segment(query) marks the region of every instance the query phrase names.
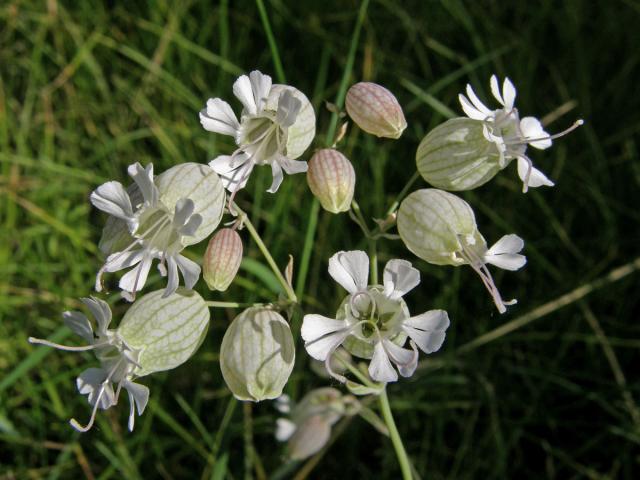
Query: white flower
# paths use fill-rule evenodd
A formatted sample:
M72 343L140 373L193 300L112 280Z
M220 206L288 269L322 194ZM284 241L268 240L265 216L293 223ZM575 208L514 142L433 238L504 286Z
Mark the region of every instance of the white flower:
M74 418L69 422L77 431L86 432L92 427L98 409L105 410L117 404L120 391L123 387L128 393L130 405L130 412L128 426L130 431L134 429L135 407L137 405L138 416L142 414L148 401L149 389L145 386L133 382L136 372L140 350L129 347L118 331L108 329L111 319L111 310L106 302L92 297L81 299L85 306L92 312L97 324L95 332L87 317L79 311L65 311L63 315L66 326L87 341L88 345L83 347L71 347L52 343L42 339L29 338L30 342L51 346L62 350L73 351L93 350L101 363L101 368L88 368L79 375L76 382L79 393L88 396L88 401L93 408L90 420L86 426L81 426Z
M314 359L324 361L328 372L336 379L345 382L345 377L337 374L331 369L330 360L336 349L342 344L353 356L370 359L369 376L377 382L395 382L399 378L393 364L401 375L407 377L412 375L417 365L418 348L427 353L433 353L442 346L449 323L447 312L440 310L432 310L412 318L402 297L420 283L419 273L408 261L395 259L386 264L383 276L383 285L368 286L369 259L364 251L345 251L334 254L329 261L329 274L350 293L342 303L334 319L314 314L305 315L301 333L307 351ZM403 348L408 336L410 349Z
M298 404L293 404L288 396L284 395L276 399L276 408L282 413L286 414L288 418L277 418L275 438L280 442L288 441L287 448L290 458L296 460L302 460L318 452L329 440L332 426L344 415L354 415L360 407L358 402L352 395L342 395L339 390L325 387L313 390L304 396Z
M517 235L511 234L501 237L491 248L487 248L487 244L483 236L476 230L473 235L458 235L458 241L459 249L451 253L451 259L454 264L468 264L480 277L485 287L491 295L499 312L504 314L507 305L517 304L516 298L505 302L501 296L486 265L491 264L505 270L515 271L523 267L526 263L526 257L519 253L524 247L524 241Z
M130 408L128 427L131 432L134 427L135 411L141 416L149 399L149 390L146 386L133 382L136 378L177 367L190 358L202 342L210 321L209 309L203 299L195 292L189 292L181 289L169 298L163 298L161 290L149 293L138 300L130 307L116 329L109 329L112 317L107 302L94 298L81 299L96 319L96 329L82 312L65 312L63 316L66 326L85 340L87 345L78 347L61 345L44 340L30 337L28 342L48 346L67 351L84 351L93 350L100 363L100 368L88 368L79 375L76 382L79 393L87 396L89 404L93 406L90 420L86 426L81 426L74 418L69 422L77 431L86 432L93 426L98 408L104 410L117 404L120 393L123 388L128 392Z
M255 165L270 165L272 169L273 181L268 191L272 193L277 191L283 179L283 170L289 174L307 172L307 162L295 160L307 149L315 134L315 115L310 103L305 95L293 87L282 85L272 85L271 77L254 70L248 75L241 75L234 84L233 91L244 107L239 121L228 103L218 98L208 99L205 109L200 112L200 122L205 129L212 132L233 136L238 148L232 155L222 155L210 162L210 166L221 176L224 187L233 194L244 187Z
M171 295L179 285L178 270L182 274L186 287L191 290L200 276L200 266L180 254L186 245L196 243L210 234L220 221L224 204L224 192L218 176L205 166L194 164L181 164L154 179L152 164L144 168L137 162L128 167L128 172L135 182L135 187L128 192L119 182L111 181L100 186L89 196L93 205L119 220L120 230L105 228L105 233L114 237L123 236L129 240L120 248L108 251L106 262L97 274L95 290L102 291L102 274L132 268L120 280L119 285L126 299L133 302L136 292L144 287L153 260L158 259L160 273L168 278L165 296Z
M523 239L514 234L505 235L489 248L477 226L474 213L470 205L461 198L451 193L436 189L421 189L410 194L401 203L397 216L398 233L405 244L414 254L432 264L457 266L468 265L478 274L492 297L500 313L506 312L506 305L514 304L517 300L503 301L486 264L492 264L500 268L515 271L525 265L527 258L519 253L524 245Z
M582 120L577 121L572 127L556 135L549 135L543 128L539 120L533 117L524 117L520 119L518 111L514 106L516 90L509 78L504 79L501 92L496 75L491 75L490 86L493 95L502 107L495 110L490 109L481 102L469 84L466 88L467 96L459 93L459 101L466 115L471 119L483 122L483 130L485 138L496 145L500 156L500 167L504 169L510 160L517 159L517 166L518 174L523 182L523 192L527 191L528 187L551 186L555 185L541 171L533 167L532 161L525 153L528 145L538 149L548 149L552 144L552 140L567 133L583 123Z

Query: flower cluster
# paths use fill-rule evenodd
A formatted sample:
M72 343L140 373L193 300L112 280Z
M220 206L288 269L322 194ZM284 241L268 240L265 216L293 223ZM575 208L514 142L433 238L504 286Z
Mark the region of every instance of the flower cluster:
M466 191L484 184L515 159L525 193L528 188L554 184L526 156L527 148L548 149L557 135L549 135L535 117L520 117L515 105L516 89L507 77L500 88L496 76L490 78L490 90L501 107L493 110L481 102L471 86L458 98L466 117L450 119L427 134L416 149L416 170L435 188L422 188L410 193L371 229L354 198L357 166L338 147L349 125L343 122L331 144L312 153L309 162L301 159L314 139L317 119L308 98L293 86L273 84L270 76L254 71L235 80L232 91L243 106L239 119L226 101L212 97L198 116L205 130L233 137L236 149L207 163L180 163L155 176L153 165L131 164L128 169L131 185L109 180L90 193L91 204L108 215L99 246L106 259L96 275L95 291L106 292L105 274L127 270L118 281L121 296L131 304L116 328L111 328L112 316L109 304L98 298L81 299L96 321L92 323L82 312L64 312L64 323L87 343L83 346L65 346L32 337L28 341L68 351L93 351L100 366L85 369L75 381L79 394L86 395L93 412L85 427L72 418L71 425L84 433L94 424L97 411L115 407L123 388L130 399L129 430L133 430L136 412L141 416L149 400L149 388L137 382L138 378L184 364L202 344L210 321L209 306L238 308L243 303L206 301L194 290L201 274L210 290L226 292L243 264L242 229L246 227L270 265L285 294L267 304L249 304L229 325L220 345L219 364L224 381L234 397L242 401L276 400L279 409L286 417L277 420L276 439L286 441L289 457L300 460L318 452L328 442L332 426L344 416L359 415L384 434L391 434L385 385L413 375L418 366L419 352L430 355L441 349L451 320L445 310L436 309L412 316L404 297L420 285L420 272L407 259L389 259L379 281L377 256L359 250L339 251L328 259L328 274L347 292L333 315L305 313L299 333L307 353L328 379L343 382L354 395L379 395L384 422L361 401L330 386L312 390L296 405L283 392L295 366L296 346L290 324L292 313L301 307L292 288L293 259L282 273L245 213L234 202L235 195L246 185L254 166L270 165L273 179L269 192L277 192L284 174L307 172L306 182L322 207L333 215L345 212L359 225L374 253L380 238L400 238L409 252L432 265L468 266L478 274L500 314L517 300L504 301L487 266L516 271L525 266L524 241L514 233L504 235L490 247L479 230L472 206L450 191ZM338 119L347 114L362 131L387 139L399 139L408 125L399 102L389 90L373 82L358 82L346 93L346 114L331 106ZM162 289L141 295L154 263L167 284ZM185 248L209 240L201 264ZM217 230L225 213L233 215L226 228ZM389 232L396 226L398 235Z

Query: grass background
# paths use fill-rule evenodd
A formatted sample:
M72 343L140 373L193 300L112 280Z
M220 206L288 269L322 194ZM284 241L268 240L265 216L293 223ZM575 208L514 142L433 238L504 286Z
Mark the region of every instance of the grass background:
M275 411L269 403L249 407L232 400L222 381L216 356L225 327L237 312L217 310L206 342L192 360L176 370L147 379L152 401L133 434L126 432L126 402L100 416L92 432L80 436L67 425L69 417L88 418L90 408L75 390L74 379L91 357L29 346L27 335L63 340L70 334L61 324L61 311L78 306L78 297L91 295L94 275L101 263L96 246L105 217L89 206L88 193L107 178L124 181L127 164L153 162L158 172L183 161L204 162L232 148L227 138L202 131L196 114L210 95L232 99L231 86L237 75L257 68L308 93L319 115L317 147L323 146L332 120L322 101L340 101L341 81L373 80L390 88L402 103L409 126L400 141L377 140L351 127L342 148L358 171L357 198L367 218L381 217L415 171L414 152L423 134L449 116L461 114L455 97L468 81L487 100L489 75L508 75L517 86L520 112L546 118L549 131L559 131L581 116L587 124L546 152L532 152L535 164L557 182L556 188L542 188L523 195L513 165L487 185L463 195L475 208L480 228L489 241L512 231L525 238L529 263L520 273L495 274L505 298L518 297L519 304L500 317L472 270L432 266L417 260L396 241L380 242L381 262L396 256L412 260L422 271L423 284L407 297L413 313L436 307L447 308L453 322L442 351L429 359L412 379L389 387L392 406L408 451L421 478L637 478L640 467L638 279L638 222L640 99L636 92L640 71L639 1L370 1L265 1L263 17L254 1L112 2L3 1L0 12L0 478L305 478L398 478L399 472L391 444L360 419L351 420L325 454L306 464L287 463L273 438ZM277 195L265 194L271 172L260 168L237 200L250 214L278 262L284 266L290 253L309 270L301 285L305 311L331 314L343 294L326 273L326 260L336 250L366 247L360 232L346 215L317 214L303 176L287 177ZM245 232L246 259L236 284L225 295L203 292L211 300L270 301L278 287ZM324 381L311 373L301 351L287 390L295 399ZM306 234L316 235L306 264L303 257ZM112 295L117 319L126 306ZM189 249L197 259L202 247Z

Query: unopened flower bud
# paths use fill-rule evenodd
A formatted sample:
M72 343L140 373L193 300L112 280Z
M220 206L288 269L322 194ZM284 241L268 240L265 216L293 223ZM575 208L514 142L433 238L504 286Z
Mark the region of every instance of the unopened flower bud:
M223 376L228 387L238 400L260 401L279 397L293 369L295 357L295 347L290 327L281 315L272 310L254 307L246 310L233 320L223 338L220 351L220 364Z
M374 83L366 82L359 82L351 87L346 94L346 110L355 123L363 130L376 136L396 139L400 137L407 125L402 109L395 96L387 89Z
M506 164L501 161L501 156L496 144L488 141L485 137L485 128L481 122L467 118L454 118L436 127L425 136L417 149L416 158L417 169L423 178L432 185L441 189L455 191L469 190L481 186L495 176Z
M234 230L230 228L225 228L218 231L210 240L204 255L203 264L203 277L208 286L212 290L225 291L229 286L238 272L243 255L243 247L240 235Z
M336 213L348 211L354 194L356 176L352 163L341 153L334 149L322 149L315 153L309 162L309 167L307 173L307 180L311 190L321 203L322 207L329 212Z

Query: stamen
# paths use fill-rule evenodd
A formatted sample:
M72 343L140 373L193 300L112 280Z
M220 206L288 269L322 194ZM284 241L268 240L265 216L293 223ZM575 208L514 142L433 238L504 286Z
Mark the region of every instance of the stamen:
M100 404L100 401L103 395L106 390L106 386L108 385L116 371L119 367L123 360L122 357L114 366L105 379L101 384L100 390L96 399L89 422L85 427L81 426L78 421L73 418L70 421L71 426L78 431L85 433L91 429L94 423L96 416L97 410Z
M330 361L337 348L342 344L344 340L343 340L330 349L325 359L325 367L330 376L334 378L342 383L346 383L347 379L342 375L335 373L331 367ZM342 331L345 339L352 332L358 327L362 324L371 322L368 320L362 320L347 328ZM325 335L313 341L316 341L326 337ZM377 332L378 331L376 326L374 326ZM327 334L327 335L331 335L331 333Z
M505 313L506 309L505 305L516 303L516 300L512 300L508 302L504 302L501 297L500 293L495 284L492 277L483 260L478 257L471 249L467 249L464 241L460 241L462 250L460 254L480 277L487 290L490 294L497 308L500 313Z
M70 419L70 425L75 429L80 432L85 433L91 429L95 421L97 410L101 399L103 395L105 390L105 386L104 381L101 386L100 391L97 398L92 411L90 419L87 425L83 427L79 423L75 418Z
M375 315L376 309L376 303L373 297L370 292L366 291L359 291L352 295L349 301L349 306L350 304L351 311L354 316L359 317L359 313L366 313L364 312L360 312L357 308L355 304L356 298L362 295L367 296L370 302L371 302L372 310L369 315L369 318L371 318Z
M104 346L110 345L110 342L103 342L95 344L84 346L68 346L55 343L44 339L40 339L32 337L28 337L28 342L32 344L36 344L43 345L55 348L60 350L67 351L87 351L95 349Z
M564 130L558 133L552 135L548 135L541 137L536 138L524 137L517 141L505 141L505 145L521 145L534 142L546 140L553 140L560 137L564 136L576 129L580 126L584 124L584 119L577 119L571 126Z

